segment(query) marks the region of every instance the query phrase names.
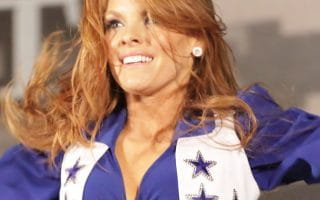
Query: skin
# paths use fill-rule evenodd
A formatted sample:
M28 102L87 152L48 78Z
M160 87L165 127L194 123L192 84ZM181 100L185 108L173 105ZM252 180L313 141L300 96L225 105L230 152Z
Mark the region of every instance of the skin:
M143 176L155 160L169 147L174 130L172 123L177 116L178 111L183 101L186 85L188 83L193 62L191 54L193 47L201 45L197 39L167 30L159 25L148 20L148 14L146 13L145 6L141 0L110 0L108 4L108 9L105 14L106 28L106 39L109 46L109 58L113 77L124 91L127 103L128 116L126 124L117 139L115 151L123 176L125 187L126 196L128 200L135 199ZM121 62L124 55L138 54L153 57L152 61L148 63L126 65Z

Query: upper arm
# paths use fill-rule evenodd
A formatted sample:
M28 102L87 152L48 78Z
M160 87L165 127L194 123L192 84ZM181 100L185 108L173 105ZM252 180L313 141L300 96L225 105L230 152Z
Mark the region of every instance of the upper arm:
M258 122L258 128L255 136L249 145L247 151L249 157L249 161L254 175L261 189L271 189L277 186L300 180L304 180L309 183L313 183L320 182L320 160L317 154L320 149L320 117L306 112L297 108L291 108L284 110L273 100L266 90L256 85L247 92L243 92L240 96L253 110Z
M0 160L0 184L1 198L8 199L57 199L59 191L60 185L60 174L58 169L53 168L49 167L46 161L46 156L37 152L30 150L26 148L21 145L17 145L6 152Z

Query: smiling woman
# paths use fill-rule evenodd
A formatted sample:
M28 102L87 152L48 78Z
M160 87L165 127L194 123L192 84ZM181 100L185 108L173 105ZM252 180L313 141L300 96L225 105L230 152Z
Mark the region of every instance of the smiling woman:
M193 61L190 50L196 45L197 39L189 37L185 35L169 31L159 25L154 23L147 14L146 7L142 1L139 2L122 0L120 1L110 1L106 13L106 37L109 47L109 62L113 76L121 88L127 93L139 95L152 95L161 91L165 94L169 92L168 90L175 90L182 87L188 82ZM176 60L172 59L174 53ZM127 6L129 2L133 6Z
M11 100L9 92L4 108L7 124L22 144L11 149L0 159L0 190L7 199L142 199L216 199L238 199L253 200L258 198L261 189L266 190L298 180L305 180L309 182L319 182L320 161L311 153L320 150L320 118L295 108L284 111L274 102L265 89L256 84L247 90L238 88L231 64L232 53L224 40L225 26L216 13L211 0L163 0L85 0L83 16L79 32L80 36L73 46L81 48L76 61L70 70L61 70L61 53L62 41L56 41L57 34L49 38L37 63L35 72L25 92L24 98L18 101Z

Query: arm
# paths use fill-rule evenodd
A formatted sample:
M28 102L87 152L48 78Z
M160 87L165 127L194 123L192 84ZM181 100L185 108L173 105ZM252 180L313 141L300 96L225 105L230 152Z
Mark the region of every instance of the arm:
M46 156L37 152L30 150L26 148L21 145L17 145L6 152L0 160L0 183L1 199L58 199L59 190L60 184L60 173L58 169L49 168L46 162Z
M258 129L256 135L250 144L247 150L251 167L256 180L262 190L270 190L280 185L287 184L295 181L302 180L308 183L316 183L320 182L320 156L318 155L320 151L320 117L308 113L302 110L295 108L291 108L287 110L282 110L272 99L265 89L256 85L247 92L243 92L240 97L251 106L258 120Z

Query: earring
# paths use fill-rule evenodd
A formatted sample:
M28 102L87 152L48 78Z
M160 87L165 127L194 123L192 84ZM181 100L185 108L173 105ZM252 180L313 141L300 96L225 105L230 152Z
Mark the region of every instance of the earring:
M192 53L194 57L201 57L203 54L203 49L200 47L195 47L192 49Z

